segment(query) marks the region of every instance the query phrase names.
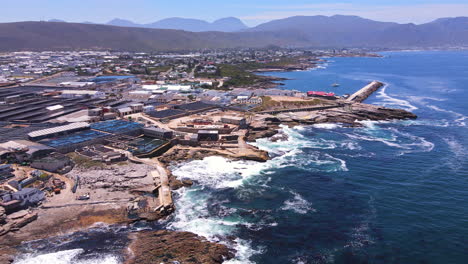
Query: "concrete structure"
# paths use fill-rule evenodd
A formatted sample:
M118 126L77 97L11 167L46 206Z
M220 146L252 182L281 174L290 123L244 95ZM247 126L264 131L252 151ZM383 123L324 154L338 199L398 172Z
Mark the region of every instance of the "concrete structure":
M69 82L63 82L59 84L59 86L68 87L80 88L90 86L92 86L96 83L92 82L75 82L71 81Z
M33 206L38 204L45 199L45 194L41 191L35 188L25 188L15 193L4 195L2 198L4 203L12 201L19 201L19 207L22 208L26 208L30 206Z
M14 171L14 170L10 164L3 164L5 165L0 165L0 183L2 183L15 176L14 175L12 172Z
M172 131L161 128L153 127L143 128L143 133L147 136L153 137L161 139L169 139L173 137L173 133Z
M245 118L241 117L231 116L223 116L221 119L221 121L222 123L238 125L239 127L244 128L247 126L247 122Z
M52 155L49 155L43 158L34 160L30 165L33 168L43 170L50 172L59 172L68 171L67 167L72 168L73 164L69 158L61 154L57 153L52 153Z
M62 97L69 98L79 97L88 96L94 98L101 98L105 97L105 93L103 92L91 90L63 90L62 93Z
M261 97L257 97L255 96L251 97L247 96L238 96L235 101L240 104L262 104L263 100Z
M12 159L17 162L29 161L29 160L45 156L54 151L54 149L45 145L39 143L26 140L13 140L0 144L0 153L3 159Z
M140 103L135 103L137 104L131 104L130 107L134 113L142 112L143 110L144 105Z
M218 131L210 130L202 130L198 131L198 138L197 136L198 141L218 141L219 139L219 133Z
M123 108L118 108L117 111L120 117L122 117L128 115L135 113L134 112L131 107L121 107Z
M369 84L350 96L350 97L346 99L347 101L356 102L362 102L366 99L373 93L383 86L384 84L380 82L376 81L374 81Z

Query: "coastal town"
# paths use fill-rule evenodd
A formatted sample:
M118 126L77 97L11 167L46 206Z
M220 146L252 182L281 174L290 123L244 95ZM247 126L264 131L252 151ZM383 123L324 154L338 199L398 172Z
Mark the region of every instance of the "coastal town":
M346 126L360 126L363 120L415 119L415 115L404 110L386 108L362 103L374 92L385 84L375 80L353 94L337 94L326 91L327 87L306 92L281 88L281 78L267 76L267 72L288 71L302 71L322 67L329 57L379 56L362 50L308 50L272 48L268 49L214 50L195 53L139 53L94 51L60 52L17 52L0 54L0 234L5 258L14 253L14 246L24 241L37 239L90 226L98 221L110 224L161 220L175 212L173 190L198 184L187 179L179 179L172 175L169 167L174 163L214 156L221 156L236 160L268 161L270 154L249 144L257 139L281 135L280 125L293 126L299 124L340 123ZM233 255L226 250L225 258Z

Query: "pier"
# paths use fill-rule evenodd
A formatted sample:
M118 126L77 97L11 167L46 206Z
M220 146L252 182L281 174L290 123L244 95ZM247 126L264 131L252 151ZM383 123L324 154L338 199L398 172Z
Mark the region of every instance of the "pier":
M374 81L369 84L350 96L350 97L345 100L351 102L356 102L360 103L367 99L367 98L384 85L383 83L376 81Z
M151 171L150 173L156 183L159 182L159 184L155 187L158 191L158 196L160 200L160 206L165 209L171 208L173 207L173 203L171 191L169 184L169 181L167 173L164 167L160 166L156 166L156 170Z

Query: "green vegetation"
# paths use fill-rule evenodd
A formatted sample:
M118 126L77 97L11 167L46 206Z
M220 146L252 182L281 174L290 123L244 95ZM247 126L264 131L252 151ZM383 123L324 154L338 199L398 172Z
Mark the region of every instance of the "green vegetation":
M323 100L321 100L317 98L311 100L297 101L279 101L273 100L273 98L269 96L266 96L262 97L262 101L263 100L261 105L253 109L253 111L258 111L258 112L262 111L273 110L287 109L302 108L310 106L315 106L327 104L328 103Z
M254 63L250 62L242 64L242 68L246 69L247 70L255 70L263 68L270 68L283 67L294 64L297 64L301 57L283 57L276 61L265 63Z
M154 66L156 67L151 67L147 68L147 71L150 72L166 72L170 70L171 70L172 67L170 66Z
M219 88L224 90L229 87L236 86L244 86L253 85L261 79L261 76L258 76L245 70L244 65L238 65L222 64L218 66L218 70L214 73L197 73L197 77L217 79L222 78L229 78L229 80L225 81L223 87Z
M240 65L232 65L224 64L219 66L221 75L224 77L229 77L230 79L225 82L224 81L224 86L230 87L231 86L246 86L255 84L255 83L261 79L261 77L251 73L247 71Z
M85 169L92 168L104 168L104 164L103 163L99 161L95 161L89 158L83 156L79 154L73 152L66 155L76 164L77 167L87 168Z
M214 79L225 78L229 78L229 80L225 81L222 89L226 89L229 87L239 87L253 85L262 80L264 78L251 72L258 69L267 68L274 68L283 67L294 64L297 64L301 57L284 57L279 60L267 63L252 63L252 62L236 64L223 64L217 65L218 68L215 73L208 73L198 72L202 67L197 67L195 76L198 78L209 78Z

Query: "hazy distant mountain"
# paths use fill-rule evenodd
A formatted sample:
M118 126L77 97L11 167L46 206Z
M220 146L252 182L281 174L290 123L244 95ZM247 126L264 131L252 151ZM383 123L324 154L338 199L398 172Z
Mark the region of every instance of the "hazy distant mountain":
M194 32L208 31L212 31L209 28L211 24L208 22L201 20L197 19L179 18L168 18L150 24L146 24L145 26L150 28L169 29L182 30Z
M141 27L141 25L139 25L131 21L117 18L108 22L107 25L110 25L124 27Z
M379 22L355 16L351 16L335 15L330 17L324 16L297 16L268 22L257 26L248 30L258 32L295 32L309 39L312 46L358 47L387 47L391 48L400 47L423 47L457 45L468 45L468 17L450 18L442 18L430 23L420 25L410 24L401 24L389 22Z
M379 22L354 16L348 16L336 15L331 17L323 16L297 16L268 22L248 30L251 31L282 32L284 31L295 32L303 34L311 40L316 45L343 46L352 46L359 45L374 38L375 35L387 29L399 25L395 23Z
M245 32L232 33L222 32L191 32L176 30L123 27L104 25L72 23L28 22L19 22L15 23L0 23L0 51L35 50L64 50L87 49L97 49L135 51L162 51L189 50L217 48L262 47L273 45L288 46L295 45L306 46L307 42L300 38L281 33Z
M58 19L51 19L46 22L66 22L66 21Z
M131 21L127 20L119 19L115 19L107 23L109 25L127 27L157 28L158 29L169 29L182 30L194 32L214 31L229 32L234 32L243 30L247 28L247 27L242 21L237 18L230 17L228 18L224 18L217 20L212 23L202 20L197 19L181 18L169 18L158 21L153 23L145 24L137 24Z
M240 24L233 18L222 19L211 23L199 20L177 19L167 19L150 25L161 27L174 27L185 31L177 30L142 28L136 28L132 22L114 19L113 23L120 26L99 25L93 24L34 22L4 23L0 25L0 51L21 50L72 49L110 49L135 51L170 50L180 50L212 48L259 47L271 45L294 47L328 47L415 48L461 46L468 46L468 18L464 17L439 19L422 25L380 22L353 16L316 16L310 17L298 16L269 22L241 32L218 32L222 30L235 30ZM189 32L189 31L205 31L209 25L209 32Z

